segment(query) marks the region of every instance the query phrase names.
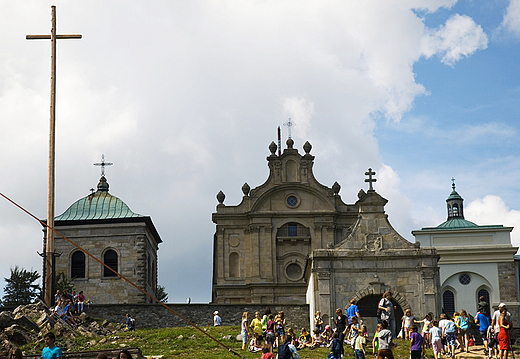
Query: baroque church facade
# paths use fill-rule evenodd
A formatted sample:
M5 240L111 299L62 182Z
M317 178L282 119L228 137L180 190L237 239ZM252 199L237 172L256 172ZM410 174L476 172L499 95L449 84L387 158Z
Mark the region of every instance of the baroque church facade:
M325 318L337 308L345 308L352 297L372 304L385 290L393 290L397 305L405 309L410 308L416 312L438 312L438 256L433 248L422 249L403 238L390 226L383 208L387 201L373 190L372 170L368 171L370 187L369 192L359 191L359 201L354 204L345 204L339 195L340 187L337 182L328 187L318 182L313 173L314 156L310 154L311 146L307 141L303 147L305 154L299 154L292 139L287 139L287 147L280 155L276 154L277 147L274 142L268 147L271 153L268 157L269 177L265 183L253 189L246 183L242 188L244 195L241 203L235 206L225 205L222 190L217 196L219 203L213 217L215 225L212 303L310 304L311 318L315 310L321 310Z
M162 241L150 217L135 213L119 198L109 193L109 185L103 172L96 191L76 201L63 213L55 218L54 225L56 230L114 270L118 272L144 290L155 297L157 292L157 256L158 246ZM55 273L62 273L74 284L76 291L84 291L86 298L96 304L125 304L150 303L151 299L146 295L60 236L54 235L54 249L59 255L55 260ZM45 252L46 234L44 230L44 254Z

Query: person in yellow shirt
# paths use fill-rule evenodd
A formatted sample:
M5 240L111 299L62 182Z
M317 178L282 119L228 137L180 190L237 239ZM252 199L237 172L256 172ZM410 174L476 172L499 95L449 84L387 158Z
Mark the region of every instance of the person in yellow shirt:
M254 333L258 334L261 338L262 334L262 324L259 311L258 313L257 311L255 314L255 317L251 322L250 326L253 332Z

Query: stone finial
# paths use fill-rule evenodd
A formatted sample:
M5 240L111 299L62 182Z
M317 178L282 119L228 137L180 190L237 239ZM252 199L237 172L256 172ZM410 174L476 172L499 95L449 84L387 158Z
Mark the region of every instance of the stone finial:
M341 187L337 181L333 184L332 189L334 194L337 195L338 195L339 191L340 191Z
M248 196L250 191L250 187L247 183L246 181L242 187L242 191L244 195L244 196Z
M359 199L363 198L366 194L366 192L362 189L361 188L357 195Z
M287 146L288 149L292 149L294 144L294 140L293 142L292 138L288 138L286 142Z
M312 148L312 146L307 140L303 146L303 148L306 154L309 154Z
M216 197L219 203L219 204L223 204L223 203L225 199L225 194L221 191L220 190Z
M269 149L271 153L271 155L275 155L277 148L277 146L273 140L269 146Z

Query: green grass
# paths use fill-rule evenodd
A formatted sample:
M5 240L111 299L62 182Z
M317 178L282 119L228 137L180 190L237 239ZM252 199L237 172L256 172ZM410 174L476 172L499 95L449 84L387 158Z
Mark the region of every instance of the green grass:
M154 329L139 329L135 331L122 333L113 336L90 338L82 336L74 339L57 338L57 345L63 348L66 342L71 342L66 351L78 351L112 349L121 349L125 347L139 347L145 356L162 355L164 359L175 358L231 358L236 357L226 349L193 327L176 327L178 328ZM253 353L241 350L241 342L236 341L236 337L240 332L240 326L222 326L220 327L202 327L204 331L235 351L240 355L246 358L260 358L262 353ZM304 349L299 351L301 359L325 359L330 350L325 347L312 350ZM399 340L400 345L393 350L395 358L409 359L409 342ZM40 354L43 347L43 343L34 343L23 346L22 350L28 354ZM349 346L345 344L345 358L354 358L354 352ZM373 359L371 345L367 349L367 359ZM434 358L430 349L426 354L426 358ZM226 340L221 337L231 335L231 339ZM177 339L181 334L185 339ZM190 339L194 334L197 339Z

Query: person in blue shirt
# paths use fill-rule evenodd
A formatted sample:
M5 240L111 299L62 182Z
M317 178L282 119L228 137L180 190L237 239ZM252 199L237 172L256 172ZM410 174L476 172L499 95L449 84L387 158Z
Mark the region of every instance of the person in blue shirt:
M48 332L50 333L45 334L44 338L46 346L43 350L41 356L42 359L55 359L62 358L62 353L60 348L56 346L55 345L55 336L52 332Z
M347 309L347 315L346 313L349 323L349 327L352 323L351 322L351 318L355 316L356 317L358 318L358 321L361 326L363 323L363 321L361 315L360 315L358 306L356 305L356 301L355 299L351 299L350 301L350 305Z
M488 339L487 335L488 329L490 325L490 319L489 315L484 314L480 312L479 311L475 317L475 323L479 325L479 329L482 340L484 344L485 350L487 353L488 351Z

